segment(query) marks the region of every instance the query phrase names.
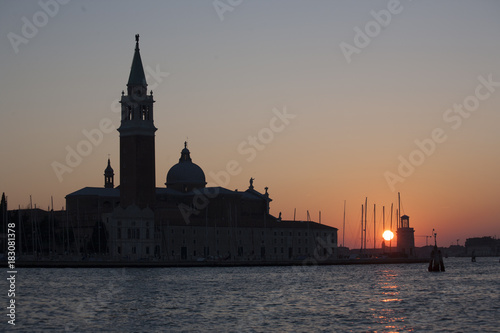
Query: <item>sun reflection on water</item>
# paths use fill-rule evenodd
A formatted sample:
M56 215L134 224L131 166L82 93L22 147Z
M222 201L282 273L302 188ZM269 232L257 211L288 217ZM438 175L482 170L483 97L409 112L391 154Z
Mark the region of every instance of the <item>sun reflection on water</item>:
M385 329L388 331L399 331L403 329L407 330L406 324L407 318L403 311L398 307L402 300L400 296L400 288L397 283L398 274L396 270L390 269L385 269L380 271L376 275L375 294L378 299L377 307L373 309L373 315L377 322L381 324L386 324Z

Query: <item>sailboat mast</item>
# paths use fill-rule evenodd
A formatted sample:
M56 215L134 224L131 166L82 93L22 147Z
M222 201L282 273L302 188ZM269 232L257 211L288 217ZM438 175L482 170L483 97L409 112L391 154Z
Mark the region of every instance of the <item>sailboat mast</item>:
M376 249L376 204L374 204L374 249Z
M383 206L383 231L385 231L385 206Z
M364 213L364 207L362 203L361 210L361 233L360 248L362 254L363 244L363 229Z
M31 194L30 196L30 217L32 236L32 245L33 257L35 254L35 238L33 216L32 198Z
M51 196L51 219L52 237L52 244L53 248L52 249L52 253L55 254L56 250L55 231L54 211L53 200L53 196Z
M396 217L399 216L399 211L400 210L396 209ZM397 220L397 228L399 228L399 224Z
M345 214L346 204L346 200L344 200L344 206L343 223L343 239L342 246L345 247Z
M398 192L398 228L400 227L400 223L401 219L400 216L401 212L400 205L400 192Z
M391 203L391 213L390 226L391 232L393 228L392 224L393 218L393 203Z
M365 214L364 218L365 216L364 227L364 247L366 250L366 239L367 223L367 196L365 199Z

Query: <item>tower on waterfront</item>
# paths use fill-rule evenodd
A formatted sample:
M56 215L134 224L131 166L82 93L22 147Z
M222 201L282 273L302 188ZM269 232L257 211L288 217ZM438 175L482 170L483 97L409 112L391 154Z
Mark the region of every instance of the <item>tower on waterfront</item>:
M127 95L122 91L121 102L121 124L118 130L120 134L120 206L125 207L134 204L140 208L149 207L155 202L155 132L153 106L154 101L152 91L147 95L147 84L139 50L139 35L136 35L136 45L127 87Z
M409 224L409 216L403 215L401 218L400 224L397 230L397 245L398 251L405 256L411 257L415 256L414 233L414 228L411 228Z

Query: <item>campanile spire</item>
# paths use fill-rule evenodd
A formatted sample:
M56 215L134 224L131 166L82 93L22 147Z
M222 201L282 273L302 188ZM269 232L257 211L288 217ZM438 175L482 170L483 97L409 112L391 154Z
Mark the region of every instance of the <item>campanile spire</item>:
M127 87L127 96L122 92L121 101L121 123L118 129L120 136L120 202L123 208L134 203L141 208L149 206L155 201L155 132L153 108L153 94L147 95L147 85L139 49L139 36L135 35L136 44Z
M140 54L139 43L139 34L136 34L135 37L136 41L136 45L130 72L128 81L127 86L127 91L128 95L141 94L145 95L147 92L147 83L144 71Z

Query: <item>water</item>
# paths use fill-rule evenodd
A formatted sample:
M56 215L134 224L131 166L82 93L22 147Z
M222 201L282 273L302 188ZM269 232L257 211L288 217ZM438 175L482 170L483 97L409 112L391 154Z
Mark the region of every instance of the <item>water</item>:
M466 258L445 259L446 273L429 273L425 264L340 266L194 268L108 269L19 269L17 277L16 310L16 329L23 331L151 331L156 332L201 331L234 332L238 331L263 332L275 331L318 332L399 332L403 331L484 332L500 332L500 264L497 258L479 258L475 264ZM3 328L8 328L4 317Z

